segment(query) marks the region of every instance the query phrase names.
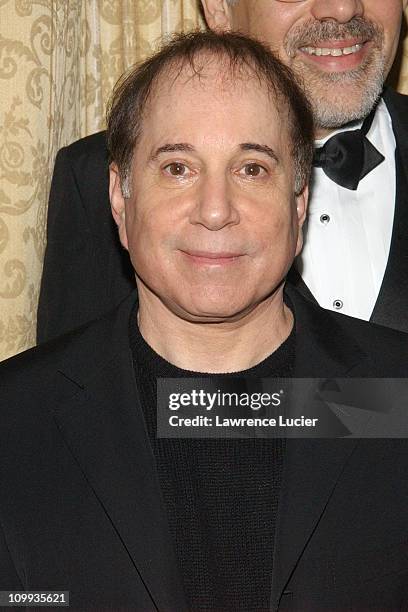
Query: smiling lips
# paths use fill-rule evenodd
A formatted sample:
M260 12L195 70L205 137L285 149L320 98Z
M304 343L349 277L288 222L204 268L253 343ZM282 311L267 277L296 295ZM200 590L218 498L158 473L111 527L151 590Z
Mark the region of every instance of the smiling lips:
M328 56L339 57L343 55L350 55L356 53L362 49L363 45L362 43L358 43L351 46L343 47L305 47L301 48L301 51L309 55L324 56Z
M304 46L299 49L302 54L309 59L323 68L326 68L332 71L339 70L347 70L355 68L360 64L365 54L367 45L367 41L352 40L337 40L323 41L317 45L311 46Z
M191 262L197 264L201 265L214 266L219 266L228 265L236 261L244 255L239 253L227 252L220 252L198 251L181 251Z

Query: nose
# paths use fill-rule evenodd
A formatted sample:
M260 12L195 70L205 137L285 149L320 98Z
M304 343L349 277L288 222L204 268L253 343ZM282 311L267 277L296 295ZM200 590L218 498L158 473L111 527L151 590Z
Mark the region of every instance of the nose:
M334 20L340 23L346 23L356 17L361 17L364 12L363 0L314 0L311 10L314 17L320 21Z
M203 180L198 191L196 203L191 213L190 218L190 223L201 225L212 231L217 231L229 225L234 225L240 222L239 214L232 196L232 187L229 185L227 177L206 176Z

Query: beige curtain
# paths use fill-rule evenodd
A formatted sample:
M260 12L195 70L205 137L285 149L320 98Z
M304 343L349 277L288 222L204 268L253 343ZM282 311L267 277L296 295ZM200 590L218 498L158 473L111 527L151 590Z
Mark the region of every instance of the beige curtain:
M196 0L0 0L0 360L34 345L37 301L45 241L46 205L55 155L60 146L104 128L104 107L113 85L121 73L132 64L150 54L164 34L196 27L200 24ZM408 45L397 87L408 94Z
M104 109L110 92L119 75L131 65L151 53L161 36L177 30L190 29L199 25L196 0L0 0L0 361L35 344L36 311L45 240L46 207L55 154L60 147L104 127Z

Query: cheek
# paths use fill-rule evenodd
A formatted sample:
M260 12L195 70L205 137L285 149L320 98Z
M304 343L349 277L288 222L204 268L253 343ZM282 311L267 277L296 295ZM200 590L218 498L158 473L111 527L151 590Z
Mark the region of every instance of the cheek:
M387 11L372 17L372 20L379 25L381 29L383 29L385 35L386 45L389 47L395 47L398 45L399 37L401 29L402 17L401 5L400 2L391 2L387 7Z
M268 43L272 50L281 55L284 40L288 31L293 26L293 5L285 7L283 3L277 9L273 8L274 0L256 0L256 2L243 1L238 3L232 25L234 30L238 30L255 38L259 39Z
M295 256L298 243L298 226L294 218L292 222L286 217L280 217L266 222L265 229L262 233L257 236L258 252L254 262L262 276L269 279L273 270L278 277L285 272L291 264Z
M256 233L259 242L268 248L272 245L277 245L281 244L282 248L287 247L288 241L291 241L297 232L298 222L296 208L293 204L293 209L289 209L289 203L280 208L277 204L274 207L274 213L272 216L270 210L266 208L263 215L254 220L251 226L259 228ZM282 201L288 201L289 196L285 193L282 197Z
M401 28L401 21L399 16L390 28L385 30L385 39L386 53L388 56L390 67L393 62L398 46L400 38Z
M135 249L140 250L142 244L154 244L158 241L161 234L166 226L166 219L164 213L157 208L146 206L142 203L135 205L132 209L126 216L126 225L129 243Z
M128 248L133 267L138 275L150 284L160 279L165 279L169 273L172 266L172 246L175 240L174 228L177 225L169 210L163 210L158 207L154 209L148 208L142 210L140 206L134 213L127 218Z
M258 0L255 2L246 2L247 12L245 18L245 22L240 24L241 28L247 30L248 34L267 42L273 48L280 46L286 33L293 24L293 7L278 6L278 9L273 8L273 3L269 0Z
M138 273L141 268L145 268L149 260L155 258L154 254L156 238L154 224L148 214L143 214L139 212L134 212L130 215L126 216L126 225L128 241L128 247L129 253L133 266Z

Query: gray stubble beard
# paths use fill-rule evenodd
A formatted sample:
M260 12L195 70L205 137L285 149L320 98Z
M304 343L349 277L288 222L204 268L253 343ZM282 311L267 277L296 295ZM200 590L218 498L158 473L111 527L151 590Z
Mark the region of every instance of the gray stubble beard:
M356 18L347 24L337 24L333 22L319 22L312 20L290 33L285 43L286 54L293 59L293 68L300 78L300 82L308 97L312 106L316 129L335 129L355 121L362 119L368 115L378 100L382 92L386 75L386 59L383 52L384 44L384 31L378 26L362 18ZM373 47L361 66L353 70L342 72L325 72L304 63L296 61L300 47L312 45L327 40L340 39L355 36L371 40Z
M312 106L316 129L336 129L349 123L361 120L369 114L376 104L383 90L385 77L385 57L379 55L369 61L370 65L364 64L356 70L340 73L321 73L308 79L306 74L303 74L303 86ZM324 91L333 92L333 87L340 88L339 94L325 94ZM355 99L354 104L350 103L350 99ZM367 75L367 71L371 71L371 75Z

